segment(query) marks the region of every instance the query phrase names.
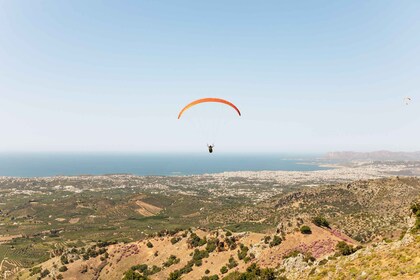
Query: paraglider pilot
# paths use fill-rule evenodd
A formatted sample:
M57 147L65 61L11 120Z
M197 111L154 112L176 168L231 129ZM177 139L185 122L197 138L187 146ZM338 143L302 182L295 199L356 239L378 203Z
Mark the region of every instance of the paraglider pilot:
M208 145L207 143L208 150L209 148L209 153L213 153L213 151L214 145Z

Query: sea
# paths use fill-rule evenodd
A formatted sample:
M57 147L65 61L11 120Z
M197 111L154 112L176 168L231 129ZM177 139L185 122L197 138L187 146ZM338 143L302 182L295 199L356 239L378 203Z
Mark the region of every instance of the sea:
M200 154L153 154L145 153L141 154L135 153L15 153L13 154L0 154L0 176L23 177L41 177L65 175L64 176L121 174L169 176L180 175L192 175L227 172L232 171L260 171L264 170L303 171L323 170L328 169L317 164L318 155L293 155L271 154L210 154L206 153Z

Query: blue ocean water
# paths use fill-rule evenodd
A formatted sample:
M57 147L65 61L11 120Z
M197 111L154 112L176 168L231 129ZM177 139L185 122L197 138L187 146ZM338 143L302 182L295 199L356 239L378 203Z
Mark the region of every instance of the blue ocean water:
M327 168L307 163L316 160L316 156L264 155L251 154L247 155L232 154L226 155L206 153L202 155L192 154L109 154L89 153L81 154L59 153L35 153L33 154L0 154L0 176L31 177L39 177L61 175L91 175L114 174L155 175L169 176L174 175L188 175L210 173L217 173L227 171L253 171L270 170L303 171L322 170Z

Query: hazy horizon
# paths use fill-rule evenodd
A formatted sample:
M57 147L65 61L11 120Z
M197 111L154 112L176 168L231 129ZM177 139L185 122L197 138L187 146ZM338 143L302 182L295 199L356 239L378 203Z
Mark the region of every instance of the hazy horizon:
M350 2L312 1L292 2L214 1L210 2L182 1L139 2L135 1L98 3L78 0L69 2L54 1L30 2L18 1L0 1L0 121L1 127L0 152L84 152L165 153L206 152L206 143L216 141L215 153L324 153L334 151L420 151L420 97L419 93L420 59L420 1L364 1ZM177 120L178 111L191 100L208 96L225 98L235 103L243 114L239 118L227 110L217 111L217 116L228 123L219 128L217 137L209 137L202 132L207 121L194 127L190 119L213 116L213 107L204 106L185 115L185 119ZM407 95L413 99L407 107L403 100Z

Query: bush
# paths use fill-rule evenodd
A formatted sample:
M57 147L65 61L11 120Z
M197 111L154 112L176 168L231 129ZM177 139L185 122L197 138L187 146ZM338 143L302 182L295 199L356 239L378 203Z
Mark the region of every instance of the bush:
M322 259L324 260L319 261L319 265L324 265L329 261L326 259Z
M413 228L414 233L415 232L419 230L420 230L420 203L416 203L412 205L411 208L412 213L416 216L416 220L415 224Z
M283 259L292 258L296 257L300 254L302 254L299 250L295 250L288 253L288 254L283 256Z
M270 240L271 240L271 236L265 236L264 238L264 242L265 244L269 244Z
M180 259L173 255L171 255L168 259L163 265L163 266L168 267L174 264L176 264L180 262Z
M277 246L281 244L282 240L279 236L275 235L273 238L273 239L270 243L270 247L272 247Z
M241 273L237 272L233 272L229 274L225 277L222 279L231 280L271 280L280 279L282 278L277 278L275 274L274 269L269 268L265 269L262 269L255 264L253 264L247 268L246 272Z
M199 247L205 245L207 242L205 238L201 239L196 233L192 233L190 236L190 238L188 240L188 244L192 245L190 246L193 247Z
M61 266L59 269L59 272L64 272L68 270L69 269L65 266Z
M350 255L357 251L357 250L352 247L354 246L349 245L345 242L343 241L341 241L337 243L336 248L340 254L345 256L346 255Z
M172 239L170 240L173 245L179 242L181 239L180 237L172 237L174 238L170 238Z
M228 272L228 268L225 266L223 266L220 270L221 273L224 274Z
M139 273L132 270L127 270L129 271L125 272L124 277L123 276L122 280L148 280L147 276L144 276L140 274Z
M193 261L189 261L186 266L185 266L179 270L176 270L171 273L170 274L168 280L175 280L180 279L183 274L186 274L192 271L192 267L193 267L194 263Z
M205 250L201 250L195 249L194 253L193 254L192 259L193 263L197 266L201 266L202 264L202 259L207 258L209 257L209 253Z
M230 257L228 263L228 265L227 265L229 269L231 269L237 266L238 264L233 257Z
M211 276L204 276L200 279L203 280L219 280L219 279L218 275L213 275Z
M161 268L156 266L157 265L153 265L152 268L144 272L145 275L152 275L157 273L161 271Z
M300 228L300 232L303 234L311 234L312 232L309 226L304 225Z
M232 236L232 233L229 231L226 232L226 237Z
M149 240L146 245L148 248L153 248L153 245Z
M68 255L62 255L60 259L62 264L65 265L63 264L68 264L69 262L67 256Z
M30 271L30 276L31 276L41 273L42 269L41 267L34 267L28 270Z
M40 275L41 278L43 278L49 275L50 273L51 272L47 269L46 269L42 271Z
M314 218L313 218L312 222L316 225L320 227L323 227L330 228L329 222L323 217L322 216L318 216Z
M173 272L171 272L168 278L168 280L177 280L181 278L182 274L180 271L181 270L176 270Z
M205 274L209 274L210 272L210 270L208 269L206 269Z
M217 247L219 243L219 240L216 238L212 238L208 240L207 243L206 247L206 251L210 253L214 251Z
M243 245L242 243L240 247L242 249L238 250L238 259L241 260L245 259L249 250L249 248L248 247Z
M146 264L139 264L141 265L136 265L131 267L131 270L135 271L136 270L142 273L146 271L147 271L148 267L148 265Z

